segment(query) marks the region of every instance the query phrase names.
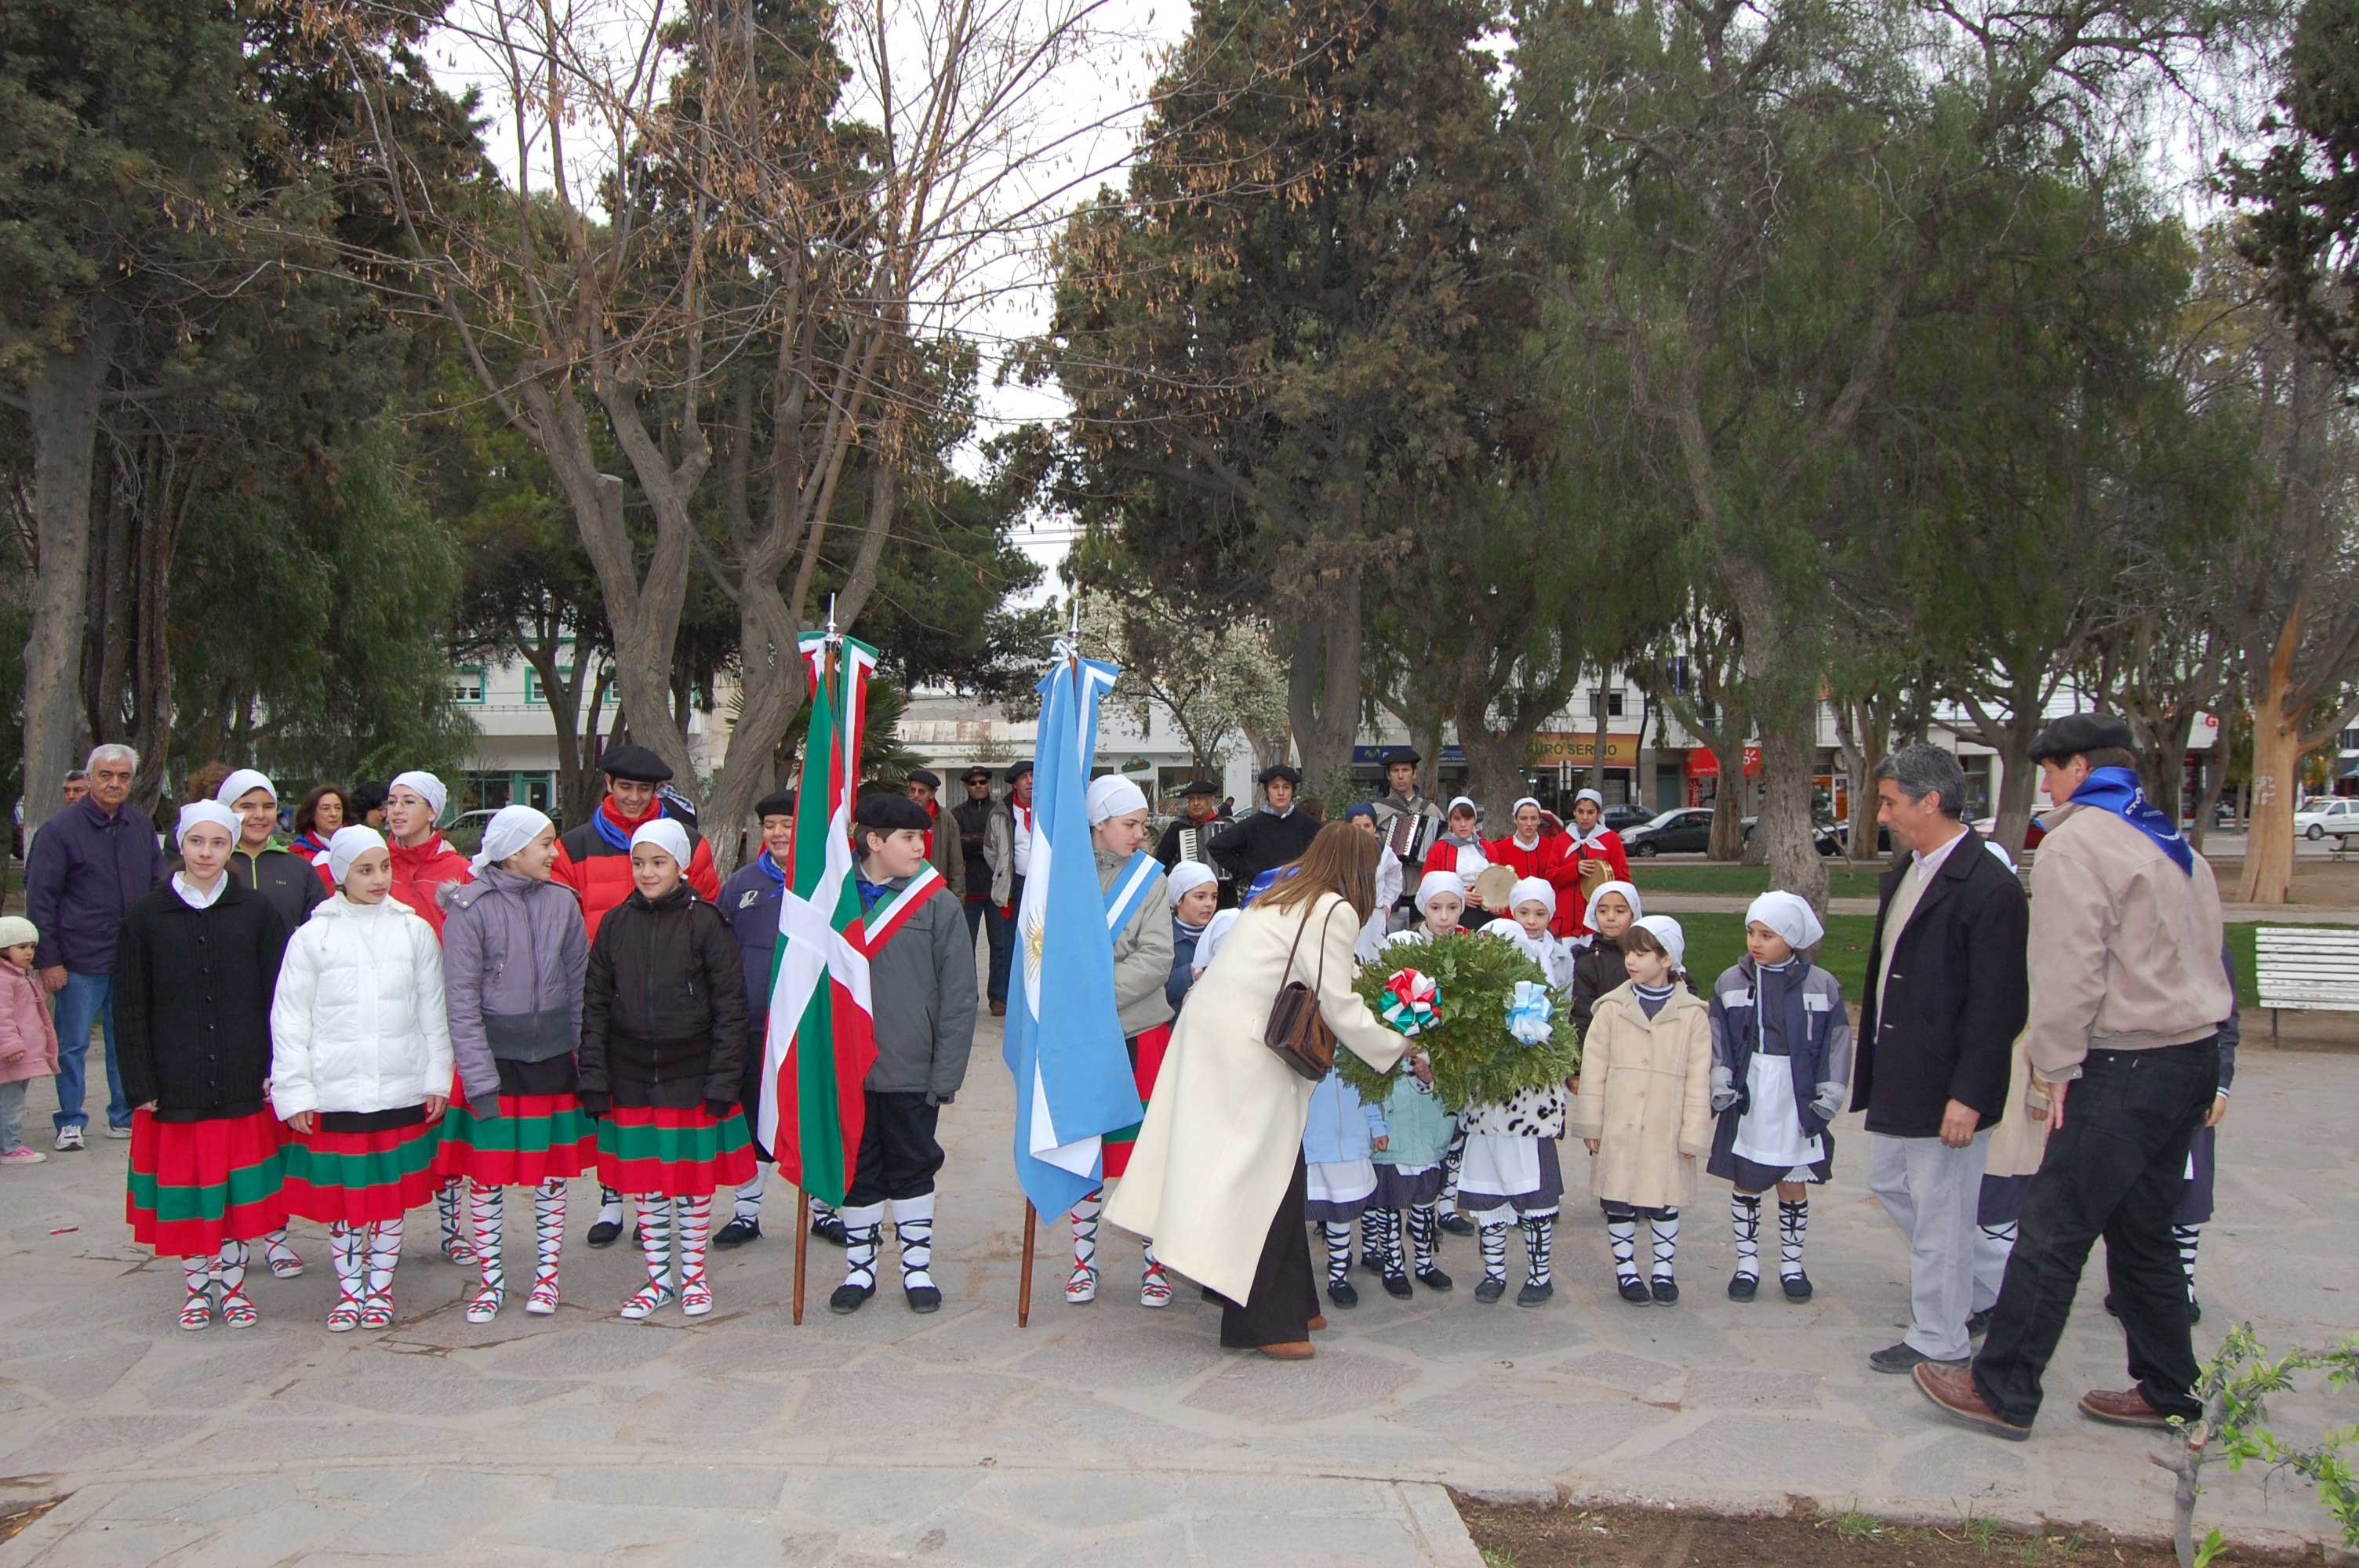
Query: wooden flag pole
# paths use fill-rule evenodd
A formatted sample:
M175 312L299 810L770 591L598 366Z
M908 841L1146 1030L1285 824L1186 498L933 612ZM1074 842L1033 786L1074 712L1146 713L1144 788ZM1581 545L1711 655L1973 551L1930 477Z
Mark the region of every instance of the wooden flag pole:
M795 1234L791 1319L793 1326L800 1326L803 1321L805 1303L805 1267L809 1236L808 1207L801 1188L790 1188L793 1195L793 1220Z
M1031 1298L1038 1223L1037 1212L1028 1198L1024 1208L1018 1301L1016 1320L1019 1329L1028 1327L1028 1315Z

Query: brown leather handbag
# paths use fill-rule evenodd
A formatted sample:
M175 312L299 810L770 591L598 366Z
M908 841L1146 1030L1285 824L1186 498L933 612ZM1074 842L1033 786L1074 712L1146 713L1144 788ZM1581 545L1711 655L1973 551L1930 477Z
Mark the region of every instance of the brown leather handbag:
M1266 1044L1299 1076L1313 1082L1322 1079L1333 1067L1337 1045L1334 1034L1320 1012L1319 995L1323 987L1324 952L1324 925L1317 989L1291 976L1295 955L1310 921L1306 911L1288 954L1285 981L1272 1005L1265 1031Z

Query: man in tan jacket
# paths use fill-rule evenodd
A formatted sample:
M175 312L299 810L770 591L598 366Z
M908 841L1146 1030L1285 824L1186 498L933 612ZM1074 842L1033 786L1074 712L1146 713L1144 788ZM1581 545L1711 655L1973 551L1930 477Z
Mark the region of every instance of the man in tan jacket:
M2082 1412L2103 1422L2156 1428L2200 1415L2185 1283L2170 1228L2192 1140L2214 1098L2219 1072L2218 1031L2233 1002L2222 964L2223 914L2211 869L2140 789L2128 725L2109 716L2081 714L2050 724L2030 749L2050 798L2067 803L2051 816L2035 864L2030 919L2029 1114L2047 1117L2053 1129L2046 1158L2032 1181L1984 1350L1970 1367L1919 1365L1913 1373L1929 1398L1955 1417L2012 1439L2026 1437L2041 1402L2041 1377L2060 1336L2090 1249L2101 1235L2107 1246L2111 1291L2127 1337L2131 1390L2084 1393Z

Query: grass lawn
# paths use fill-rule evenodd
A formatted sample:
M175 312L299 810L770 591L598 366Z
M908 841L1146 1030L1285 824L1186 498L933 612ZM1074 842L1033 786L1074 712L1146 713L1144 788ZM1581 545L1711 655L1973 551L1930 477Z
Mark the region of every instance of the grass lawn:
M1723 970L1744 957L1743 916L1737 913L1678 914L1688 939L1688 967L1701 987L1709 987ZM1870 916L1835 914L1827 919L1828 933L1817 960L1841 982L1846 1000L1857 1005L1863 999L1869 946L1873 937L1874 921ZM2231 923L2225 929L2237 968L2239 1002L2249 1011L2259 1007L2255 975L2256 923Z
M1768 885L1767 868L1728 863L1695 862L1670 863L1633 858L1634 879L1643 894L1651 892L1750 896L1765 891ZM1880 869L1851 869L1839 862L1830 865L1831 897L1876 897Z

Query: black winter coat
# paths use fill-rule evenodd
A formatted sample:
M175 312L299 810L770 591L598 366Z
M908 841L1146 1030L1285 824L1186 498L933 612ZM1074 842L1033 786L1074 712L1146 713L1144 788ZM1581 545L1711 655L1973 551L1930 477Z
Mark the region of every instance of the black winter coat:
M125 1099L135 1107L155 1101L160 1120L187 1121L248 1115L264 1108L273 1052L269 1021L276 982L288 931L268 901L231 881L209 909L195 910L168 883L133 903L118 937L113 1000L119 1068Z
M579 1056L579 1085L585 1108L601 1114L611 1105L685 1108L702 1104L717 1117L738 1106L749 1033L747 994L737 943L726 919L685 883L653 903L636 889L603 918L589 955Z
M1283 817L1261 809L1239 816L1216 836L1208 851L1217 864L1227 869L1239 890L1246 889L1259 874L1299 859L1307 849L1321 826L1297 806Z
M260 893L275 909L289 934L308 918L313 907L329 896L328 889L314 866L286 850L273 848L252 855L241 849L233 851L227 872L244 889Z
M1976 1109L1981 1129L1996 1124L2005 1113L2013 1043L2027 1019L2027 899L2016 876L1971 828L1940 865L1897 942L1880 1017L1877 1002L1886 913L1909 863L1907 860L1881 879L1875 930L1863 993L1853 1108L1865 1110L1867 1130L1897 1137L1935 1137L1951 1098Z

